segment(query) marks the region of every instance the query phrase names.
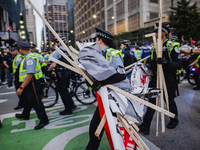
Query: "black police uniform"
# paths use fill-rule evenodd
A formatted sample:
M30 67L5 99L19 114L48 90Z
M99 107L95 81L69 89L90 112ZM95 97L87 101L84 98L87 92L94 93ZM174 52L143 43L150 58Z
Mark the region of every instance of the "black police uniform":
M124 52L123 50L122 52L124 56L123 55L124 67L125 67L130 65L135 62L137 62L137 60L132 52L132 55L129 48L125 48Z
M41 125L43 126L49 123L48 117L47 117L44 106L41 100L41 94L42 89L40 85L40 80L37 80L33 77L35 87L37 96L39 101L39 105L37 102L32 83L32 81L30 81L30 82L24 89L21 96L23 97L24 103L24 108L22 114L16 114L15 116L18 118L22 118L26 120L28 120L30 115L30 112L32 108L35 110L37 115L40 120L40 123L34 128L36 129L40 129ZM23 49L28 49L29 44L23 41L18 41L17 44ZM21 82L19 82L19 69L21 64L21 62L17 69L15 75L16 75L16 79L18 82L15 83L19 86L18 87L23 83ZM39 128L35 128L39 126L40 126Z
M167 49L166 46L168 40L166 40L163 44L163 57L168 63L162 65L166 83L167 91L168 91L169 103L169 110L176 115L175 119L170 118L172 122L173 121L175 120L178 121L178 113L176 104L174 100L174 99L176 96L175 91L176 93L176 70L178 70L182 68L182 63L179 55L181 54L175 51L175 46L171 52L170 57ZM148 60L147 64L148 63L150 64L153 74L152 78L150 82L149 87L156 87L157 77L157 59L155 49L153 52L153 59ZM143 122L140 127L140 128L144 128L143 127L149 132L149 130L153 116L155 112L155 110L151 108L148 107L147 111L144 117ZM155 98L153 99L149 99L149 102L156 104L156 100ZM171 61L170 59L171 56Z
M73 101L71 96L68 90L70 80L71 76L71 71L69 69L65 68L62 66L58 64L56 66L56 70L57 84L56 86L59 93L61 97L63 103L65 107L65 109L63 113L64 113L63 115L65 115L65 113L69 114L72 114L72 109L76 108L76 106ZM60 61L70 65L68 61L61 55ZM64 53L70 58L71 58L67 52L67 51L60 48L63 52ZM62 112L60 112L60 113L62 116Z

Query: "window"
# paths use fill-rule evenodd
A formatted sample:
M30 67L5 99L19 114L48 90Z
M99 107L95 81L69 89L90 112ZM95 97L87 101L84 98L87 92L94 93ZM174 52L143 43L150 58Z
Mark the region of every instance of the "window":
M158 13L150 13L150 20L155 19L153 18L158 18Z
M158 0L150 0L150 2L154 3L158 3Z

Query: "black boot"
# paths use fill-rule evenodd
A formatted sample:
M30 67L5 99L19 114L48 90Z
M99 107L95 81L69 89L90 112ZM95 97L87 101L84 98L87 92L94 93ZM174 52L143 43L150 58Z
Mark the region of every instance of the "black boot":
M178 119L174 118L172 118L174 119L170 118L170 121L167 126L168 129L173 129L177 126L179 122Z
M149 135L149 129L141 125L139 126L138 126L140 130L138 131L141 133L146 134L144 135Z
M2 126L1 120L0 119L0 129Z

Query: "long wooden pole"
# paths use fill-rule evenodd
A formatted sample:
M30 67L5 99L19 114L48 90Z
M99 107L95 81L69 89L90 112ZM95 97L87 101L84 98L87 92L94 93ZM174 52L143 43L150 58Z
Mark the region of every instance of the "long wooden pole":
M149 56L146 57L140 60L139 61L132 64L126 67L125 66L125 70L127 70L134 66L136 63L145 61L146 60L151 57Z
M158 39L158 58L162 58L162 42L163 44L162 39L162 0L160 0L160 20L159 24ZM158 64L158 69L156 70L159 70L159 76L160 84L160 88L164 87L162 85L162 72L161 74L162 69L162 65L160 64ZM165 132L165 123L164 114L161 114L161 120L162 128L162 132ZM161 108L164 108L164 104L163 89L161 92Z

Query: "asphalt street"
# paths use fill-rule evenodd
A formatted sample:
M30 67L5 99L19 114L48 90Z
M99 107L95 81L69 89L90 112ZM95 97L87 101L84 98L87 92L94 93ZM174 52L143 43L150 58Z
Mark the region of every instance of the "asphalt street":
M48 115L50 119L50 124L43 129L36 131L33 128L38 122L35 112L33 110L29 120L27 121L20 120L14 117L15 113L21 113L22 109L20 110L14 110L13 108L17 106L18 100L14 89L7 89L5 85L4 87L0 89L0 119L4 118L3 122L3 126L0 130L0 147L4 149L55 149L53 148L60 149L84 149L89 139L88 133L90 121L95 109L95 105L83 105L75 101L78 106L78 108L74 111L74 115L70 117L63 117L59 116L58 112L63 110L63 105L61 101L55 106L51 108L46 109ZM159 134L157 138L156 133L156 115L155 115L151 126L150 135L143 135L145 141L150 145L151 149L156 149L155 145L162 150L195 150L199 149L200 145L199 141L200 137L200 91L194 91L191 86L187 81L183 81L183 83L179 84L180 95L175 100L177 104L179 115L179 123L176 129L166 129L165 133L161 133L161 127L159 127ZM106 138L105 133L101 143L100 150L110 149L109 145ZM169 117L165 116L165 124L169 123ZM35 141L32 139L37 139Z

